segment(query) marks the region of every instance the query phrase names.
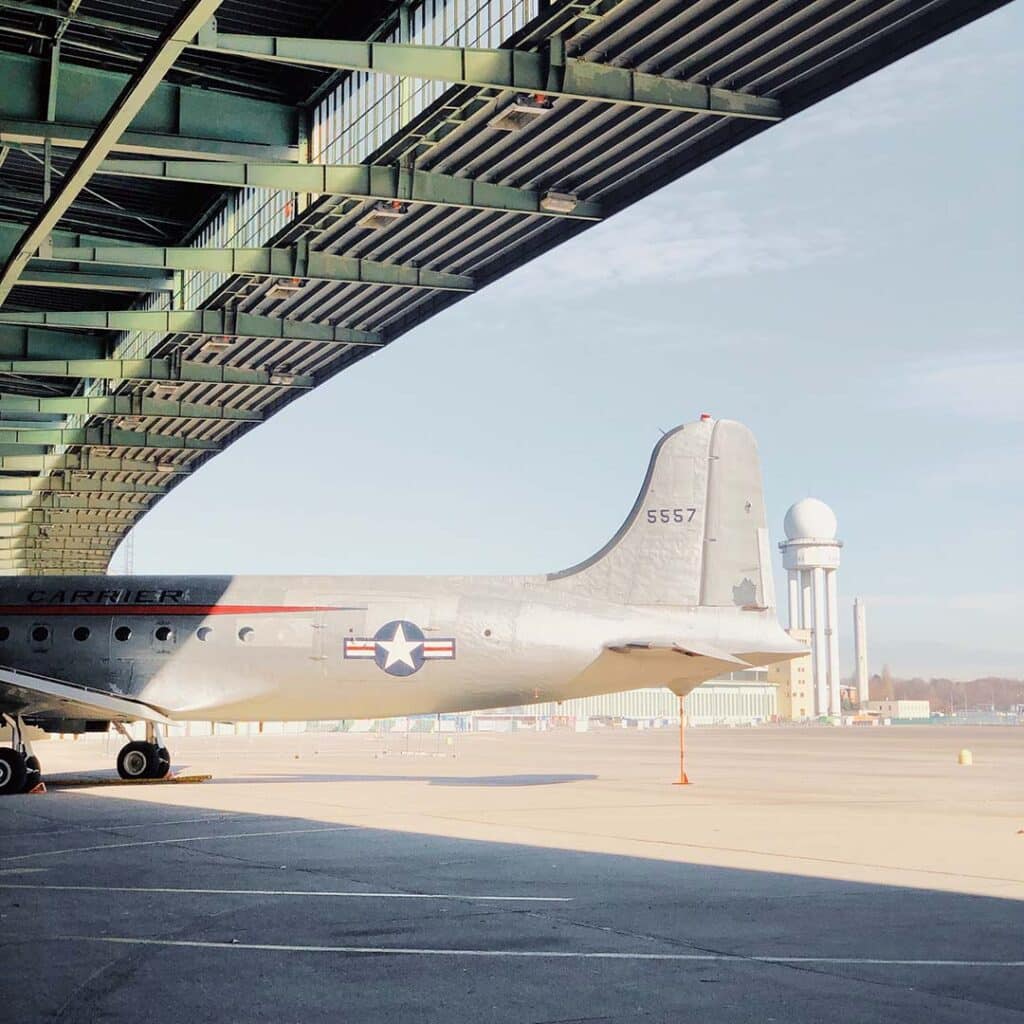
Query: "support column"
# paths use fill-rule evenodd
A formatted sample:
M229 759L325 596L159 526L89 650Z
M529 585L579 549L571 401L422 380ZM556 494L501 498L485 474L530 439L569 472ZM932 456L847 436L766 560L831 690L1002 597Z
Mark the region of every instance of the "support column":
M825 570L819 566L812 569L813 593L813 652L816 700L816 714L821 715L829 713L828 664L828 654L825 630L826 626L825 595Z
M856 677L859 703L862 708L869 699L869 681L867 659L866 620L865 607L863 601L858 598L854 604L854 625L856 668Z
M788 575L788 615L789 627L791 630L800 628L800 592L798 571L794 570L789 570Z
M812 574L812 570L804 569L799 572L801 588L801 604L800 629L811 629L813 621Z
M830 715L840 716L842 711L840 687L840 673L838 643L838 611L836 569L829 569L825 571L827 590L827 629Z

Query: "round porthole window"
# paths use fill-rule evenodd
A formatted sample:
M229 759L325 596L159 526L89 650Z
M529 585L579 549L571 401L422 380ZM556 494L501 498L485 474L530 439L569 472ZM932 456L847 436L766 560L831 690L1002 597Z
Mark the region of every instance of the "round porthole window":
M0 642L3 642L9 639L10 633L10 629L5 626L0 626Z
M50 628L44 625L36 625L31 632L31 639L37 643L42 643L48 640L50 636Z
M246 643L250 642L254 638L255 632L252 627L242 627L238 633L238 638L241 642Z
M90 636L91 632L88 627L79 625L73 631L73 638L79 642L85 642Z
M163 643L173 640L174 634L173 630L170 626L162 625L157 627L154 633L155 639L159 642Z
M130 627L122 625L115 629L114 634L115 639L120 642L125 642L129 640L132 634L132 631Z
M196 633L197 639L203 642L209 641L213 634L213 628L208 626L201 626Z

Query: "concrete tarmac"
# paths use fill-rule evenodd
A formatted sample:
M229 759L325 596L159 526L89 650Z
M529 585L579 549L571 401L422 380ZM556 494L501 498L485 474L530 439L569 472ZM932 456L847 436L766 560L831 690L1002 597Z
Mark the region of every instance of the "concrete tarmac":
M119 739L38 744L50 793L0 799L0 949L6 969L0 1002L4 1022L408 1021L483 1022L904 1022L1024 1022L1024 731L1007 728L907 727L869 730L798 728L689 731L689 787L670 786L675 767L673 731L473 735L454 738L322 734L178 739L171 746L175 769L214 774L209 784L60 789L60 773L109 775ZM956 766L960 747L973 749L973 767Z

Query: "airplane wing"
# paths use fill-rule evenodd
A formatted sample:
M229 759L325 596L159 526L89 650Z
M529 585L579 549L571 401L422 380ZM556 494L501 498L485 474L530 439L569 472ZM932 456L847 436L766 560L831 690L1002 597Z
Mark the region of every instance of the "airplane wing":
M168 725L171 721L164 712L141 701L108 693L80 685L0 666L0 710L30 718L84 719L128 722L140 720Z

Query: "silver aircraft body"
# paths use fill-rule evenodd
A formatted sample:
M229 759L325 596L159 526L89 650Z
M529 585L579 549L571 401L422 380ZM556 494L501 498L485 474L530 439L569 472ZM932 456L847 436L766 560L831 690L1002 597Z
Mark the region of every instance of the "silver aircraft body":
M160 776L170 764L158 730L172 722L368 718L461 711L559 700L664 684L680 695L722 672L778 662L805 652L777 624L760 470L753 436L740 423L703 418L665 434L654 451L639 496L621 529L599 552L574 568L545 575L493 577L147 576L19 577L0 582L0 712L11 727L12 746L0 749L0 792L20 791L39 778L39 766L28 745L26 725L54 732L97 731L138 719L147 723L147 742L128 743L117 760L123 777Z

